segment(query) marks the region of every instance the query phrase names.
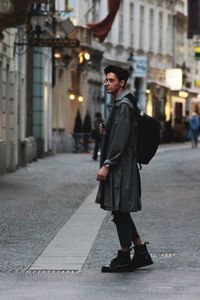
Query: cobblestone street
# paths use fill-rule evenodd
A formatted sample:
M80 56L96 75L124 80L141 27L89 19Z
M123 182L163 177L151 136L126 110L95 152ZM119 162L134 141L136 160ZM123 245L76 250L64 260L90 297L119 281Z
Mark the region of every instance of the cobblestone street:
M199 256L200 244L198 233L200 229L199 217L200 213L200 198L199 193L200 171L200 149L191 149L189 144L181 145L161 146L158 153L149 166L144 166L141 172L142 182L142 211L132 215L143 240L151 242L148 247L154 261L154 265L129 274L100 274L100 269L103 264L108 263L119 246L114 226L109 212L105 217L95 238L81 272L72 272L53 270L30 272L28 270L64 225L68 225L71 217L79 210L85 199L96 186L95 174L98 168L98 163L94 162L89 154L67 154L59 155L40 160L24 168L0 177L0 215L1 219L0 254L0 300L18 300L35 299L39 300L54 299L70 300L110 299L126 299L147 300L175 299L179 300L200 299L200 260ZM96 217L101 211L96 204ZM78 249L84 248L81 241ZM78 235L73 238L79 239ZM85 223L87 228L87 219Z
M0 271L14 271L27 270L44 249L60 228L64 225L90 192L96 186L96 182L94 179L97 168L97 164L93 161L89 155L70 155L60 155L40 160L30 165L15 172L0 177L0 233Z

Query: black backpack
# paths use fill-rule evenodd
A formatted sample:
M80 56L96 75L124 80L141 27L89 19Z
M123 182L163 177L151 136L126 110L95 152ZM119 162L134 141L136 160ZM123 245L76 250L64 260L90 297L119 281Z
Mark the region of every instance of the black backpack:
M158 121L152 117L142 112L137 106L136 100L134 96L133 95L129 93L129 94L125 96L130 100L134 107L134 111L136 112L136 116L138 123L137 135L136 148L136 152L137 162L140 164L148 164L149 162L154 156L157 150L160 140L160 125Z

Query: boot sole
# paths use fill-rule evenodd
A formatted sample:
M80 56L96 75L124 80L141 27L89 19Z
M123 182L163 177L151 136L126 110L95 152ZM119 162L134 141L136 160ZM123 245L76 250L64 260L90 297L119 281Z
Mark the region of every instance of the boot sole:
M101 270L102 273L118 273L131 272L133 271L131 267L126 267L122 268L124 267L118 268L114 268L107 266L109 267L103 266Z
M153 264L153 261L145 264L144 264L136 266L132 266L132 271L145 267L149 266Z

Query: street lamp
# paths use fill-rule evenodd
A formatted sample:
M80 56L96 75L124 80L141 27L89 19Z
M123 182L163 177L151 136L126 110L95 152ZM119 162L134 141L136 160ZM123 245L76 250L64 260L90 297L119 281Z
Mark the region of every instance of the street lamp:
M45 30L45 26L47 18L47 11L45 7L45 4L34 4L32 8L30 21L32 28L33 33L37 36L38 39Z
M88 61L90 60L90 53L88 51L84 50L83 50L78 54L79 60L79 64L82 64L85 60Z
M21 55L28 51L31 45L31 43L32 39L36 38L38 40L45 31L46 22L48 13L46 4L33 4L32 7L29 17L29 23L24 26L22 26L18 27L18 31L16 37L14 45L14 50L16 54Z
M24 26L18 27L18 31L15 42L14 46L14 50L18 55L22 55L26 52L32 47L50 47L54 49L67 48L74 48L79 47L79 40L75 39L69 39L68 37L69 31L75 30L75 27L71 23L69 19L62 21L60 19L60 12L56 11L54 7L49 4L33 4L31 11L29 15L29 22ZM58 22L60 26L70 27L62 30L63 37L61 37L60 31L58 35L57 32Z
M78 96L78 100L79 102L83 102L84 98L82 96Z

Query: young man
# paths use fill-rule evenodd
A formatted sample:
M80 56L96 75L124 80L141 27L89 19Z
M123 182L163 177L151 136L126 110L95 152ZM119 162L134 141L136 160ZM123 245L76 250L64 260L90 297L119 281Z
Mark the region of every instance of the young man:
M96 179L100 182L96 200L101 206L101 208L112 212L113 218L113 222L115 223L121 247L116 258L112 259L110 264L102 267L102 272L129 272L141 267L149 265L153 263L145 245L141 240L131 216L130 212L135 212L141 210L141 195L140 178L136 158L134 153L137 131L137 121L135 117L132 102L126 97L130 92L125 87L127 81L129 76L128 72L120 67L110 65L106 67L104 71L106 78L104 82L107 92L113 95L113 101L111 105L110 114L104 128L100 127L100 131L103 137L101 153L100 166ZM135 253L131 261L130 252L133 241Z

